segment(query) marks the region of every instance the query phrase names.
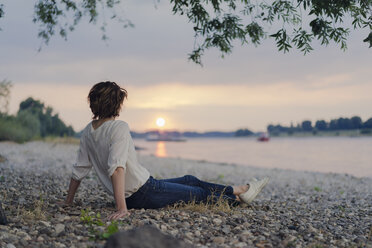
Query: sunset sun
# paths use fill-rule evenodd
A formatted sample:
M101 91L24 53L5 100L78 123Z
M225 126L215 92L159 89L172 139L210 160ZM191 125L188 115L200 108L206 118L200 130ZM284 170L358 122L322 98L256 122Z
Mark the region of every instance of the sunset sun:
M158 127L163 127L165 124L165 119L160 117L158 119L157 117L156 124Z

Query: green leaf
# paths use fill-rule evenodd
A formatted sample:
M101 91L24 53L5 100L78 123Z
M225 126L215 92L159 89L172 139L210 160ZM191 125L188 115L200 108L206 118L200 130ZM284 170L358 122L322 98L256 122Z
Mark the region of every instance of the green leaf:
M369 48L371 48L372 46L372 32L370 32L366 39L363 40L363 42L367 42L368 43L369 41Z

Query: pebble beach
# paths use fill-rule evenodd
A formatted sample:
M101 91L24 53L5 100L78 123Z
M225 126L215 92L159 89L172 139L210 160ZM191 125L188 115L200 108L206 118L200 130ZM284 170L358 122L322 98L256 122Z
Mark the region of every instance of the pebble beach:
M203 208L180 206L154 210L131 210L131 216L117 223L118 230L128 230L150 224L163 232L196 247L372 247L372 177L356 177L346 174L324 173L261 168L222 163L215 163L177 158L160 158L143 154L139 158L141 163L156 178L170 178L190 174L204 180L229 185L245 184L254 178L270 177L270 182L253 203L228 209L217 206L207 206ZM104 236L110 223L104 219L114 210L114 199L104 191L93 171L83 180L75 198L75 204L71 207L61 207L57 203L65 198L72 168L79 145L36 141L23 144L0 142L0 199L9 223L5 225L0 225L0 247L103 247L106 241Z

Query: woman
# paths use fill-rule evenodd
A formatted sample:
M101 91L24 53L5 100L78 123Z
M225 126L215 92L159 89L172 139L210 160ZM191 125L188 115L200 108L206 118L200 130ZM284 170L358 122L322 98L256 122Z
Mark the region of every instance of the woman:
M179 202L188 202L192 201L203 202L209 199L215 200L221 196L231 204L236 205L241 201L250 203L268 182L268 178L245 185L235 186L226 186L204 182L190 175L179 178L160 180L154 179L146 169L139 164L127 122L114 119L119 115L124 100L127 96L127 91L113 82L102 82L93 86L88 95L88 99L93 116L93 121L88 124L82 133L77 161L73 168L72 175L65 204L71 205L76 191L81 181L90 171L93 166L100 181L108 192L114 196L117 210L107 218L111 220L119 219L129 215L128 209L135 208L159 208Z

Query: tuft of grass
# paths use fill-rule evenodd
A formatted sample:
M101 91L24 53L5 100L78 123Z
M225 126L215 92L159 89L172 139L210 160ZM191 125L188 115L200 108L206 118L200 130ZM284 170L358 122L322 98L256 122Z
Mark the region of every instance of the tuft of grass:
M222 180L224 178L224 174L219 174L217 180Z
M6 158L0 155L0 163L7 161L6 160Z
M233 212L233 208L229 205L228 200L224 199L222 194L216 199L218 200L212 200L216 197L210 196L206 202L196 202L195 199L192 201L188 203L183 202L177 203L172 206L169 206L168 209L186 210L194 212L198 212L202 213L207 212L224 212L229 213Z
M316 186L314 188L315 191L319 192L323 191L322 190L320 187Z
M338 207L340 211L345 212L345 208L342 206L340 206Z
M42 220L46 220L46 214L45 207L46 209L45 203L41 195L40 198L33 203L33 208L31 209L25 209L24 207L20 207L18 204L17 213L17 217L19 217L23 219L31 221Z

